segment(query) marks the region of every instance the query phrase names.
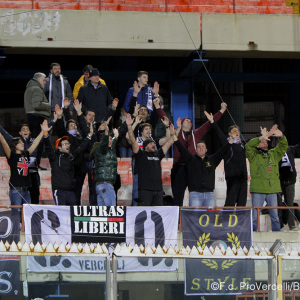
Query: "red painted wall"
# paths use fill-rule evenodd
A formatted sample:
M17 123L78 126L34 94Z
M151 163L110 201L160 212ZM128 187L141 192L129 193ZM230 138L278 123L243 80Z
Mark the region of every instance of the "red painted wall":
M243 13L266 14L293 14L293 8L290 6L286 6L286 0L201 0L76 0L78 1L70 0L22 0L2 0L0 3L0 8L19 9L49 9L80 10L95 10L118 11L134 11L157 12L187 12L210 13Z

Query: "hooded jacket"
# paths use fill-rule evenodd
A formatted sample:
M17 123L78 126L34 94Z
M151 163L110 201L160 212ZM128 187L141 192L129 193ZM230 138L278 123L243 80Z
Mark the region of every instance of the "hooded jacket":
M279 177L279 168L278 164L287 150L288 146L286 137L281 137L277 146L276 147L265 152L257 148L260 142L259 137L251 139L245 146L246 148L246 155L249 161L250 165L250 173L251 177L250 190L251 193L258 193L269 194L281 192L281 189Z
M201 140L211 129L211 123L208 121L198 128L194 130L193 129L193 123L191 129L190 134L188 134L181 129L178 135L178 139L189 152L190 154L195 155L196 153L196 146L197 142ZM173 160L173 165L177 163L185 164L185 162L182 158L180 153L175 143L174 147ZM222 116L223 115L221 111L219 111L212 117L214 118L214 122L218 122L219 120ZM166 116L165 112L160 108L156 110L160 118L162 118ZM188 118L184 118L181 122L183 123L183 121Z
M24 96L24 104L25 110L27 114L32 114L40 116L47 118L50 116L51 112L50 104L49 104L48 100L43 91L43 87L42 86L37 80L33 79L31 79L27 84Z
M86 84L88 83L85 80L85 78L83 74L75 84L73 91L73 98L74 100L77 99L79 92L80 88ZM99 78L99 80L101 84L106 85L105 81L101 78Z

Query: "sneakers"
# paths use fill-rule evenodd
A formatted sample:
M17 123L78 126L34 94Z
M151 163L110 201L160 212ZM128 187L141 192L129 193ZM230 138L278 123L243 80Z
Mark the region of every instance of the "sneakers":
M288 230L290 231L299 231L299 228L297 226L293 226L293 227Z

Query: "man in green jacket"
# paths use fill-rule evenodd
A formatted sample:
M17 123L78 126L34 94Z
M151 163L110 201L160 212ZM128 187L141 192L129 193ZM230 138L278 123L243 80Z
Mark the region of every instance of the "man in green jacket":
M115 151L116 144L118 139L118 130L114 129L114 139L110 135L107 121L104 125L104 133L100 142L95 143L91 152L91 154L95 159L95 167L94 178L96 183L97 205L100 206L116 206L116 196L114 188L114 184L116 180L117 170L118 163L117 158Z
M267 202L267 206L277 206L277 193L281 192L281 187L280 185L278 164L286 151L287 151L288 145L286 137L284 137L282 132L274 125L270 131L262 130L262 136L251 139L246 145L246 155L250 164L250 174L251 176L250 191L252 195L252 206L263 206L265 200ZM270 209L269 211L272 227L272 231L280 231L281 227L279 221L277 209ZM268 151L268 141L270 136L279 137L279 144L274 148ZM253 209L253 230L257 231L257 211Z

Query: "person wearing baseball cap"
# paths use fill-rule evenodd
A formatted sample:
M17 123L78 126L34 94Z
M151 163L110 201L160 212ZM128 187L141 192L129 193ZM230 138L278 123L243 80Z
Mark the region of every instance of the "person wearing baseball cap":
M114 115L119 100L116 98L112 99L111 95L107 86L99 82L100 71L96 68L91 68L89 71L89 80L87 84L81 87L79 91L78 98L79 102L82 103L82 109L84 113L89 110L95 112L95 122L101 122L106 119L110 116Z

